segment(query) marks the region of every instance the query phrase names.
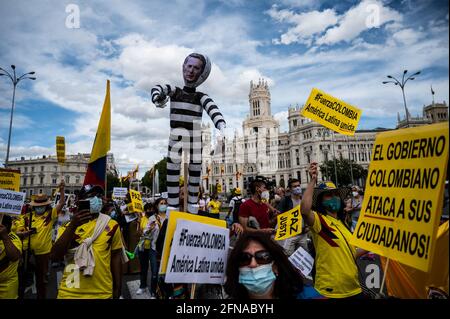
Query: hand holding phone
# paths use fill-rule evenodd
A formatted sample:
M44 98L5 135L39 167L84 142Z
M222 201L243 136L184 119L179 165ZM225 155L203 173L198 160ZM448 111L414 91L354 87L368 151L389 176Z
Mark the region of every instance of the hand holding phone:
M78 203L78 211L81 211L86 210L90 211L90 201L88 200L79 200Z

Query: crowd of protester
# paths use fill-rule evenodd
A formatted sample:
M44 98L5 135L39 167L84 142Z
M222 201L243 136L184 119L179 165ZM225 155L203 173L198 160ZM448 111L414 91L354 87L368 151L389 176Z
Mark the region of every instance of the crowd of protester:
M350 239L358 221L364 194L359 186L337 187L330 181L317 181L317 163L312 163L309 170L310 180L305 190L298 179L291 179L286 188L275 188L264 178L257 177L249 183L248 197L244 197L240 188L234 189L228 203L218 198L217 194L199 193L198 214L212 218L225 219L230 230L230 249L224 286L216 285L213 293L209 293L208 298L256 299L366 298L371 296L360 282L358 258L368 254L372 259L374 255L350 244ZM58 288L57 299L99 299L122 298L127 264L133 260L138 263L139 287L135 294L140 295L148 293L151 299L176 299L189 297L189 286L185 284L166 284L163 276L158 275L167 225L169 209L166 198L161 197L145 203L143 213L134 213L131 208L129 195L123 201L111 200L100 186L86 185L76 193L76 198L65 199L64 182L59 185L60 199L55 205L47 195L40 194L23 207L23 215L16 217L4 216L0 228L0 298L23 298L34 281L37 299L47 299L49 265L65 267ZM302 232L298 235L278 242L273 239L277 225L277 216L299 206L302 214ZM310 276L305 276L293 266L288 258L300 247L314 257L314 267ZM134 230L137 237L135 244L129 238ZM183 193L179 200L182 207Z

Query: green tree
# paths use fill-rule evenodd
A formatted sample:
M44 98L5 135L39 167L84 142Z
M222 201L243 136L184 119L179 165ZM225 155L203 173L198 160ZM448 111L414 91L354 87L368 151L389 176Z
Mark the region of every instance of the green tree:
M164 158L161 160L154 166L148 171L145 174L141 181L143 186L149 187L152 191L153 193L153 177L154 179L153 169L158 170L159 176L159 191L162 192L168 191L167 190L166 182L167 178L167 158Z
M338 177L338 186L348 186L355 183L357 179L361 178L365 179L367 176L367 169L365 169L360 165L354 162L347 159L342 158L340 159L336 159L336 169ZM336 181L335 169L334 160L329 160L320 165L320 170L322 174L326 180ZM352 172L353 174L353 183L352 180Z

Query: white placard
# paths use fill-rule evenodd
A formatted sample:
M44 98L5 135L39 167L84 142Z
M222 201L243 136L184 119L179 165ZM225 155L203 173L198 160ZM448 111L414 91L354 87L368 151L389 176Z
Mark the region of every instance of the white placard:
M166 272L165 282L170 283L191 283L214 284L223 284L224 280L227 260L227 254L229 247L229 230L225 228L182 219L178 219Z
M137 219L138 218L136 214L134 213L130 214L125 214L124 216L127 223L129 223Z
M25 197L25 193L8 190L4 189L0 189L0 213L18 215L22 214L21 213L22 207L24 203Z
M113 198L125 198L128 192L128 190L127 188L115 187L113 189Z
M289 261L299 270L300 270L303 275L308 278L313 268L314 262L314 258L305 250L301 247L300 247L289 257Z
M59 202L61 195L59 192L55 194L54 201L54 205L56 206ZM65 207L67 207L69 203L70 195L71 194L65 193Z

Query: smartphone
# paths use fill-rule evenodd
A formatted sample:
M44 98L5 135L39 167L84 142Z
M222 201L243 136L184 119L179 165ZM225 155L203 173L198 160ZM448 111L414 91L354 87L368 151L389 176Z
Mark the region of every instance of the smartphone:
M78 203L78 211L86 210L90 211L90 201L88 200L79 200Z

